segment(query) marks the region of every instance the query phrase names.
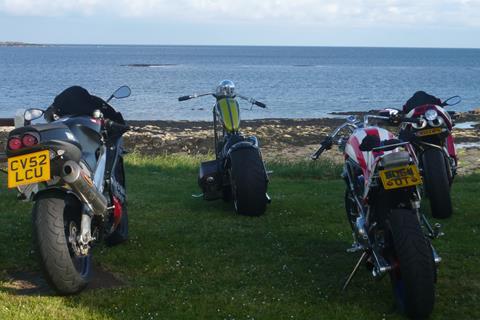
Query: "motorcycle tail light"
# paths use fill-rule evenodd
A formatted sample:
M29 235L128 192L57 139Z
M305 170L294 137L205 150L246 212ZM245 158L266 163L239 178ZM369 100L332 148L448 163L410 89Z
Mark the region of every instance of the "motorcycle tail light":
M22 140L18 137L11 137L8 141L8 148L11 150L15 151L20 149L23 147Z
M37 144L38 144L38 139L36 136L26 133L28 134L24 134L22 138L22 142L25 147L31 147Z

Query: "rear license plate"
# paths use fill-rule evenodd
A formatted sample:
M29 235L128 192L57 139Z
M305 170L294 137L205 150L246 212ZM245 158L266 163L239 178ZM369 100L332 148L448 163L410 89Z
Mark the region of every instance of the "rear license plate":
M379 172L383 185L386 190L408 187L418 185L422 183L422 180L417 166L413 165L409 165L386 170L382 170Z
M10 158L8 158L8 188L14 188L23 185L31 184L51 180L50 163L50 155L49 150L45 150L33 153Z
M442 128L429 128L431 129L426 129L416 132L416 135L421 137L426 136L434 135L438 134L442 132Z

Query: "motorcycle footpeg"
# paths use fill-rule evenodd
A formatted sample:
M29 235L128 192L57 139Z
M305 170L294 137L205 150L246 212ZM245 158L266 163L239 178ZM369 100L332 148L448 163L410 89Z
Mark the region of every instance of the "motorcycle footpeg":
M203 198L204 196L204 194L202 193L200 194L192 194L191 197L194 198Z
M440 223L436 223L433 228L433 234L434 238L438 238L444 236L445 234L442 230L442 225Z
M267 204L268 202L270 204L272 201L271 197L268 195L268 193L265 194L267 200Z
M365 250L364 249L364 247L360 244L358 242L354 242L356 243L353 243L351 247L346 250L347 253L355 253L361 251Z

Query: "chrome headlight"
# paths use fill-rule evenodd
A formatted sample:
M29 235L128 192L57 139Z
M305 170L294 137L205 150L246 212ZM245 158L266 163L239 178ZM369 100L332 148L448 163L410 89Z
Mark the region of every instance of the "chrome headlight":
M432 121L436 119L437 119L438 115L437 111L433 109L430 109L425 112L425 117L428 121Z
M222 80L218 85L216 89L216 95L219 96L233 97L235 94L235 85L232 81L228 80Z
M444 119L441 117L437 117L437 118L433 120L428 122L430 126L434 127L438 127L444 125L445 123Z
M421 118L422 119L418 119L420 120L420 124L414 123L411 124L414 129L424 129L427 125L427 121L425 119Z

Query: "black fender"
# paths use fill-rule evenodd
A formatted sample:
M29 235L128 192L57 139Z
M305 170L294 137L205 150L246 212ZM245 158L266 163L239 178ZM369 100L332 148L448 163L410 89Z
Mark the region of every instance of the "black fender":
M39 191L33 196L32 201L36 201L41 197L46 196L44 195L60 196L64 196L62 197L69 196L73 196L80 204L84 204L82 202L76 194L72 191L71 190L64 187L54 186L50 187L48 187Z
M258 150L259 150L259 146L258 139L254 136L247 138L232 145L229 149L226 155L228 159L232 153L240 149L252 148Z
M228 168L230 165L232 155L237 151L243 149L252 149L257 151L258 155L262 161L266 180L269 181L269 178L265 164L263 161L259 145L258 140L255 136L251 136L242 141L240 141L232 145L228 151L226 155L225 163L224 164L225 168Z

